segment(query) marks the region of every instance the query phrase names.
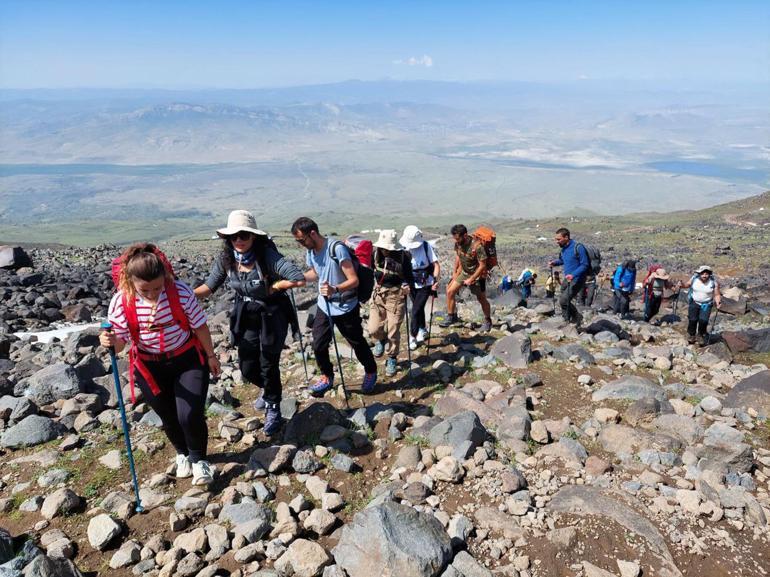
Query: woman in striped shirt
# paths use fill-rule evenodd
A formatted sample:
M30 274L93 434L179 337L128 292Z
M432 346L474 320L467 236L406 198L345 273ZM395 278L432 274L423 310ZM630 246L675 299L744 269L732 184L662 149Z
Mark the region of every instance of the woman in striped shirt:
M132 395L134 379L147 402L159 416L169 440L177 452L175 460L177 478L193 477L193 485L207 485L213 481L213 471L206 459L208 435L204 412L210 374L219 375L220 365L215 353L205 315L189 286L175 279L165 258L152 244L140 243L129 247L121 257L119 289L110 302L108 318L114 330L100 334L101 345L115 348L117 354L129 344L132 350L131 359Z

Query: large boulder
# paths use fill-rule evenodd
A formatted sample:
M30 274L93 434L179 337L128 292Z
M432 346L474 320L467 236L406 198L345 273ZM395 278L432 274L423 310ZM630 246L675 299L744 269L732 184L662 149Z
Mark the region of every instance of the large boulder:
M25 267L32 267L33 265L32 261L28 254L19 246L12 246L4 245L0 247L0 268L13 269L17 269Z
M315 402L293 416L285 428L284 437L285 442L290 442L302 445L317 443L322 431L329 425L336 425L345 426L346 419L337 409L327 402Z
M355 515L350 523L343 527L341 537L333 552L336 563L352 577L376 576L385 577L434 577L439 576L452 558L452 548L450 539L440 522L434 517L417 511L410 507L392 502L386 502L379 505L367 508Z
M496 341L491 350L491 354L511 368L516 369L526 368L530 362L531 354L531 340L529 336L522 332L518 332L506 336Z
M63 427L51 419L47 417L39 415L30 415L15 425L6 430L0 438L0 446L8 448L18 448L37 445L55 439L62 431Z
M727 345L733 354L744 352L757 352L759 353L770 352L770 327L763 329L750 329L742 331L726 331L721 333L721 337Z
M470 442L473 448L477 447L484 443L487 433L478 416L473 411L465 411L456 414L448 418L435 426L430 432L428 438L431 446L436 447L442 445L457 447L465 442Z
M723 406L738 408L753 408L761 415L765 417L770 416L770 370L766 370L757 373L738 382L733 389L730 390L723 402Z
M592 398L593 402L597 402L609 399L619 399L638 400L648 397L652 397L660 401L666 400L666 395L663 389L649 380L642 377L632 375L620 378L603 386L597 391L593 393Z
M27 387L24 394L40 405L50 404L59 399L69 399L81 392L80 380L75 369L66 363L61 362L46 367L33 374L27 381Z
M734 299L723 296L722 297L718 311L734 315L745 315L748 310L748 305L745 297Z

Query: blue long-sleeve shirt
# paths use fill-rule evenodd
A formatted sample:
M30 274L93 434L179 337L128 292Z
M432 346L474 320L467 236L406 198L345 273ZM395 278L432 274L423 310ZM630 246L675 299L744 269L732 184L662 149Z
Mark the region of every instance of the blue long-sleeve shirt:
M625 268L623 265L619 265L616 269L613 276L613 288L616 290L620 290L623 292L631 293L634 291L636 282L636 271Z
M560 258L553 262L557 266L563 266L563 271L564 275L572 275L573 279L572 282L576 283L585 278L590 264L588 255L584 246L571 239L569 243L561 249Z

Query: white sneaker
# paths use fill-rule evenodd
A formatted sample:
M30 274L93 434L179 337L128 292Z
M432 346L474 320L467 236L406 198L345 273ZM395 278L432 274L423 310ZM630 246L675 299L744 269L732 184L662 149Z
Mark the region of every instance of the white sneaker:
M178 454L175 460L176 470L175 474L176 478L189 478L193 473L192 466L187 455Z
M417 343L424 343L427 338L428 334L426 330L422 328L418 330L418 334L416 338Z
M210 485L213 481L214 469L205 459L192 464L192 477L193 475L192 485L198 486L199 485Z
M409 349L411 350L415 350L418 348L418 344L415 338L411 337L409 339Z

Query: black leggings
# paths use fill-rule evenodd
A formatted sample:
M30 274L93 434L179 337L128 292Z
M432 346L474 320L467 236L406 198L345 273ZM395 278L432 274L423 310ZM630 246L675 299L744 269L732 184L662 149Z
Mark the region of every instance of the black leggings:
M288 331L288 321L281 317L273 324L270 338L274 341L268 345L264 345L261 340L262 330L262 319L249 319L246 330L242 334L238 343L239 367L246 380L264 389L263 397L266 402L280 404L282 396L282 388L279 363L281 353Z
M708 334L708 328L712 307L712 303L701 305L694 301L690 301L688 307L688 334L695 337L696 331L702 337Z
M412 307L410 323L410 336L416 337L420 329L427 329L425 311L426 304L432 293L432 286L428 286L415 289L412 298Z
M353 349L359 362L363 365L366 373L377 373L377 366L372 351L364 337L360 314L360 305L356 305L353 310L345 314L333 317L334 326L345 338ZM319 308L315 317L312 330L313 340L313 349L319 369L327 378L332 379L334 374L334 367L330 358L329 347L332 341L332 332L328 316Z
M176 357L163 361L143 361L153 376L161 392L154 396L149 386L138 370L134 370L135 382L140 389L145 400L161 419L165 433L178 454L188 455L192 463L206 458L208 435L204 412L210 376L208 367L201 364L199 355L195 347Z

